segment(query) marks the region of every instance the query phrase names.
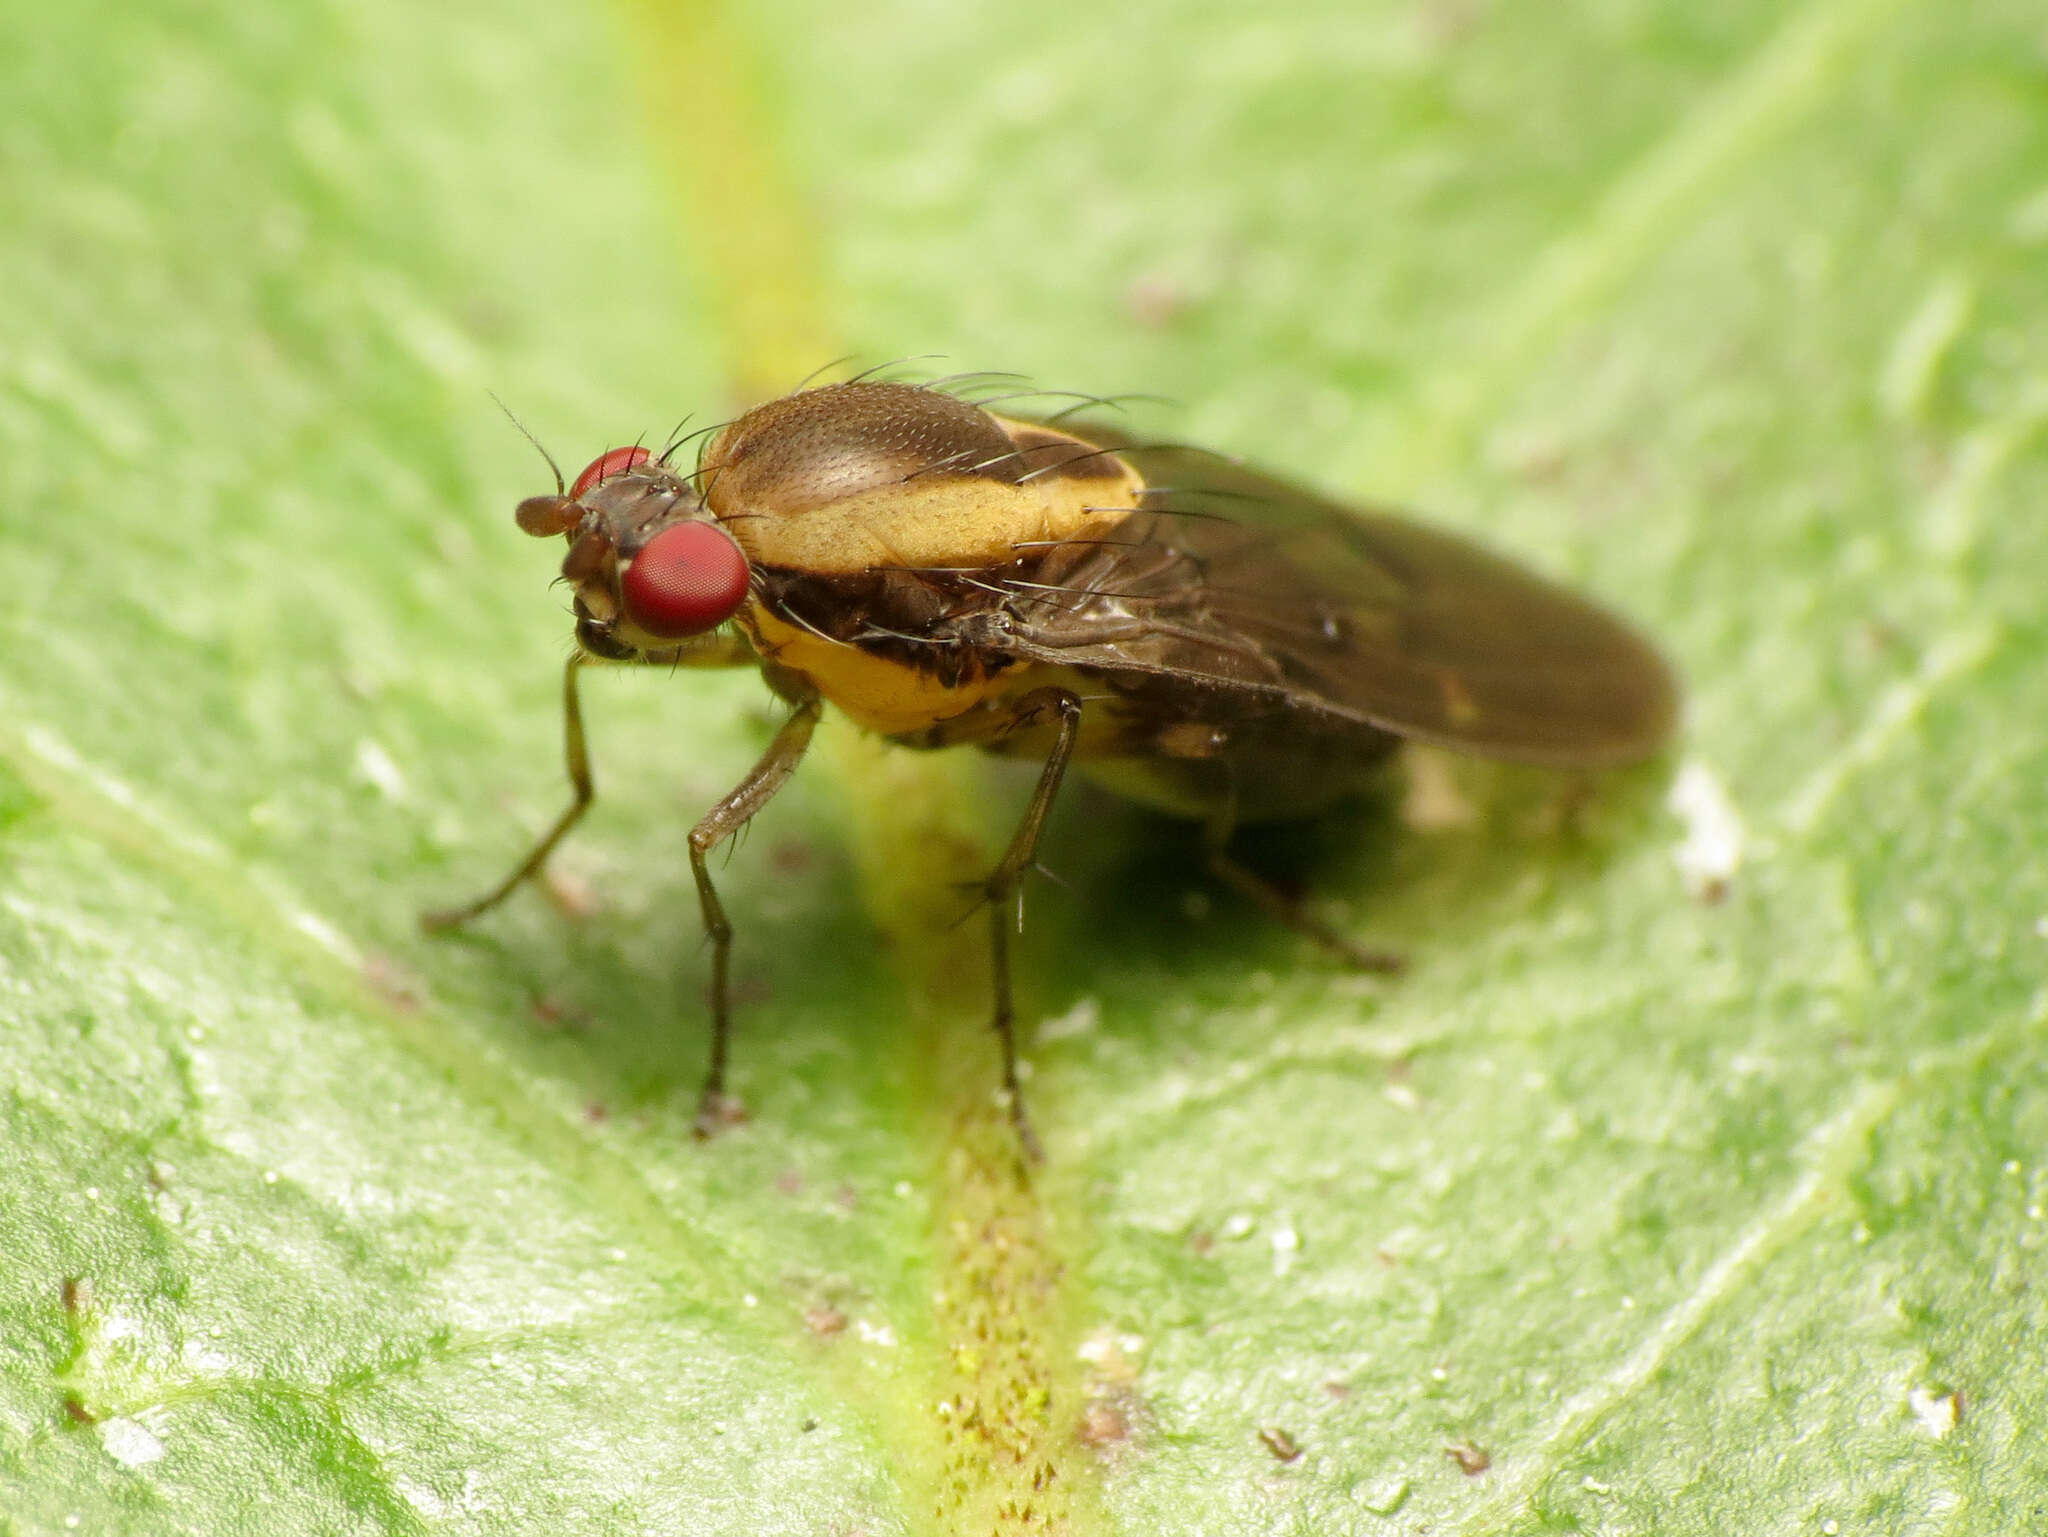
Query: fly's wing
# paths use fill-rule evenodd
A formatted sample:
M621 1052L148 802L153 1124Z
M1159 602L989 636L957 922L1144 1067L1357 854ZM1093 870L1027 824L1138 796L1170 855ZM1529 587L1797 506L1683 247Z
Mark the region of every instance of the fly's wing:
M1598 606L1461 539L1392 516L1352 512L1295 486L1190 449L1124 451L1153 487L1139 511L1097 542L1056 547L1010 605L1020 623L1008 650L1128 678L1172 676L1232 694L1268 695L1274 708L1305 709L1482 755L1562 766L1602 766L1644 757L1660 744L1672 725L1677 695L1671 673L1652 647ZM1097 444L1115 435L1090 429Z

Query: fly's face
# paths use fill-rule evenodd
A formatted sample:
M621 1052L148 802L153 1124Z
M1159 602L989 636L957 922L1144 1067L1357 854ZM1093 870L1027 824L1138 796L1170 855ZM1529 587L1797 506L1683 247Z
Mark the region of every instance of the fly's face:
M660 660L676 651L679 643L711 632L735 616L747 601L750 573L745 555L706 510L689 480L672 472L644 447L613 449L590 463L567 491L525 499L515 513L520 528L537 537L565 535L570 545L561 573L574 590L579 644L592 655L611 660Z

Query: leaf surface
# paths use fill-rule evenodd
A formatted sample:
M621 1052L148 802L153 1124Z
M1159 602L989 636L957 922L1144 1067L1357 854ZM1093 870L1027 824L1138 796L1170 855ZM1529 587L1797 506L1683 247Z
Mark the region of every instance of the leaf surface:
M2031 5L1627 3L1097 7L406 8L342 5L25 10L0 68L13 123L1 154L0 625L0 1532L2018 1532L2045 1521L2043 1310L2048 774L2048 372L2048 82ZM1404 501L1628 608L1688 676L1689 722L1667 763L1593 787L1431 758L1383 803L1252 850L1300 867L1323 914L1414 961L1399 984L1346 978L1204 881L1186 839L1084 790L1062 805L1019 959L1048 1169L1020 1183L994 1114L976 938L954 889L1006 834L1025 784L1000 765L879 750L838 729L719 875L739 933L738 1083L753 1119L707 1149L689 1140L705 974L683 834L763 746L776 717L753 677L605 674L586 691L601 798L547 894L525 893L458 939L424 939L414 915L492 880L560 806L557 678L569 631L552 564L508 517L548 474L489 402L495 391L566 464L727 411L842 352L1018 370L1044 386L1171 393L1133 419L1368 499Z

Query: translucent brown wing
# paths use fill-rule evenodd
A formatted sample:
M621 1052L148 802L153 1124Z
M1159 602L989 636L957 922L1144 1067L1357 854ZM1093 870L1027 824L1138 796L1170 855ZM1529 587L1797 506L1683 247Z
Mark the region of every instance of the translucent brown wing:
M1229 695L1268 695L1274 707L1321 713L1479 754L1563 766L1600 766L1641 758L1661 744L1673 722L1677 692L1669 668L1647 643L1597 605L1455 536L1387 515L1353 512L1293 485L1189 449L1126 451L1157 491L1104 541L1055 550L1012 608L1022 622L1006 648L1024 656L1119 675L1173 676ZM1087 430L1098 444L1113 435Z

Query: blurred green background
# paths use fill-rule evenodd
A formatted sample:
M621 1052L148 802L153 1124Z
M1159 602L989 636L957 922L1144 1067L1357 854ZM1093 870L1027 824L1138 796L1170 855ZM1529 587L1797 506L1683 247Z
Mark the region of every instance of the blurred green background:
M0 1532L2011 1533L2046 1524L2044 1242L2048 485L2048 21L2033 0L1511 6L1496 0L1048 5L207 5L16 7L0 57L0 618ZM995 764L879 751L837 728L721 875L739 932L738 1084L754 1120L708 1149L689 1142L704 972L683 834L765 742L774 712L752 676L604 675L586 691L601 800L555 881L454 941L421 939L413 915L491 880L561 802L556 683L569 632L551 551L518 536L509 509L548 480L492 392L567 463L788 388L816 365L930 355L1067 389L1161 393L1141 427L1256 458L1353 497L1410 504L1613 600L1664 642L1690 682L1684 740L1575 808L1555 782L1436 759L1399 795L1299 838L1321 912L1414 960L1397 985L1347 978L1219 892L1162 826L1083 794L1061 808L1019 963L1047 1170L1019 1184L986 1103L994 1068L953 890L1015 816L1025 782Z

